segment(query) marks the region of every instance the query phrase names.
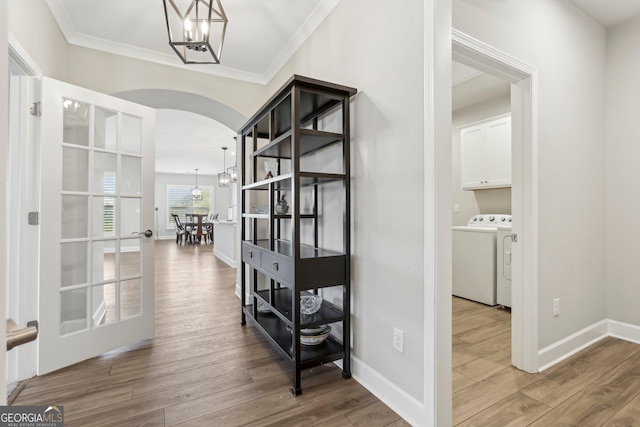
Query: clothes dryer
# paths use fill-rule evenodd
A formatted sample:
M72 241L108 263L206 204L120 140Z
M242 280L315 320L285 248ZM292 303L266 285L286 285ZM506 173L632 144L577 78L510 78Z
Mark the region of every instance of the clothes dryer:
M457 226L452 228L453 246L453 252L452 291L453 295L492 306L497 304L496 277L497 232L498 226L505 226L511 222L511 216L499 214L474 215L468 222L466 226Z
M497 304L507 307L511 307L511 247L512 239L511 241L512 229L510 225L507 227L497 227L497 251L496 258L497 264L496 277L496 288Z

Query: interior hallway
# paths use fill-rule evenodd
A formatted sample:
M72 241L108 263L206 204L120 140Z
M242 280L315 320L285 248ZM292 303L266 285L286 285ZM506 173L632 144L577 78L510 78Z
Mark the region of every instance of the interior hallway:
M453 417L455 426L512 426L516 427L529 426L543 427L560 426L640 426L640 345L609 337L598 342L540 374L533 375L513 368L510 363L511 341L510 315L508 311L453 297Z
M288 367L252 327L240 327L240 301L235 295L235 271L213 256L211 246L190 245L180 246L170 240L156 242L155 256L156 310L156 336L154 340L116 350L102 356L44 376L31 379L15 401L13 405L48 404L64 406L66 426L212 426L269 425L376 426L404 426L408 424L354 380L342 380L340 369L331 364L305 371L302 395L295 397L288 391L291 384Z

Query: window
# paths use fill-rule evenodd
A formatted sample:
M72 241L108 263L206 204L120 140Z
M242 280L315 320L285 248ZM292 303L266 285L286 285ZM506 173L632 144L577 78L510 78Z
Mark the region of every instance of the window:
M185 214L190 213L208 213L213 208L213 187L209 186L200 186L203 196L201 200L195 201L191 198L191 192L192 186L188 185L173 185L169 184L167 187L167 228L175 228L175 224L171 215L176 213L182 222L186 222Z
M105 236L111 236L115 235L114 223L115 215L115 197L103 197L103 231ZM103 194L116 194L116 188L115 184L116 180L115 174L107 172L103 179Z

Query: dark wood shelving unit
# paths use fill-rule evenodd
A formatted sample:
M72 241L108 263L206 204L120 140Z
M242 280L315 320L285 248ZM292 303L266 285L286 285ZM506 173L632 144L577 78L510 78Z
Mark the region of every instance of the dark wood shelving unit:
M350 378L350 313L351 309L350 268L350 178L349 103L357 89L294 75L239 131L241 170L241 263L242 323L254 326L292 364L292 393L301 394L301 370L338 360L342 361L343 378ZM310 346L300 342L300 329L328 325L333 325L332 334L321 344ZM323 302L318 312L307 316L300 312L300 296L304 291L323 296ZM286 196L290 205L288 211L277 213L275 209L279 199ZM263 174L262 162L269 166L277 165L275 176Z

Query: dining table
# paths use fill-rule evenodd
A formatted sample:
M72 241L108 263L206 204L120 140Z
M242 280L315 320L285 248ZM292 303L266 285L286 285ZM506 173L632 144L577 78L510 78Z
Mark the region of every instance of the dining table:
M203 230L203 219L209 215L207 214L191 213L187 213L186 216L187 218L192 217L191 223L193 227L196 227L196 232L191 234L198 237L198 241L201 241L202 236L208 233L206 230ZM206 237L205 240L206 243Z

